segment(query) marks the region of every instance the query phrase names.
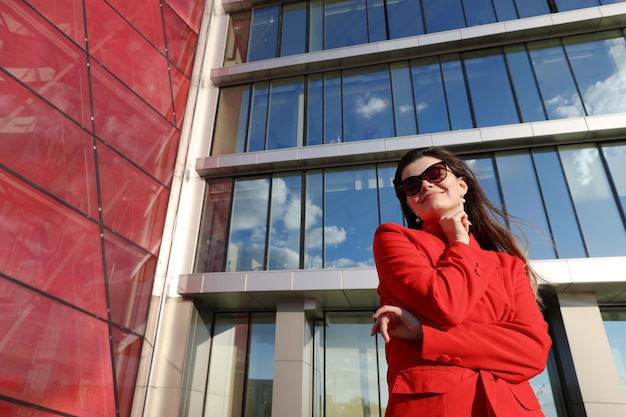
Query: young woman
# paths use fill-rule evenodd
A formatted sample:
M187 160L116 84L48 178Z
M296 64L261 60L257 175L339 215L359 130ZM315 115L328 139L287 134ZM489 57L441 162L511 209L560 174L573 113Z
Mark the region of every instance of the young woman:
M441 147L412 150L400 160L393 183L408 227L389 223L381 225L375 232L373 249L379 280L380 308L376 311L372 334L381 333L386 343L389 396L386 417L543 417L539 403L528 381L544 369L551 343L538 303L536 277L511 232L495 219L494 215L505 216L489 202L474 175L465 163Z

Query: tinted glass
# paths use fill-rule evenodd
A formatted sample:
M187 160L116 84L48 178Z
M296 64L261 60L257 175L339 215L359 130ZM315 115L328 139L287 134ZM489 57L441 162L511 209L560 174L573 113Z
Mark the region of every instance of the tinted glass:
M549 221L551 231L559 258L581 258L587 256L572 200L564 175L558 153L554 149L533 151L533 158L537 175L545 204L545 208Z
M417 116L419 133L429 133L449 130L449 121L440 65L438 59L433 57L414 61L411 62L411 70L415 108Z
M585 8L589 7L598 6L599 4L598 0L555 0L554 2L558 11L560 12Z
M324 50L324 13L323 0L310 0L309 5L310 14L309 37L309 52Z
M411 75L409 69L408 62L404 61L403 62L391 63L391 79L393 94L393 112L395 119L396 136L400 136L417 134L416 115L412 92L413 88L411 82Z
M256 61L266 59L274 58L277 56L278 44L279 6L257 9L253 9L250 30L250 36L248 50L248 62Z
M492 0L463 0L463 4L466 21L466 26L468 27L486 24L496 22L495 12L492 4Z
M620 32L604 32L597 35L589 35L564 38L565 49L577 83L580 89L587 114L592 115L626 112L626 101L622 98L626 96L626 85L623 81L623 77L626 72L626 41Z
M246 383L245 417L270 417L271 413L274 366L275 334L276 330L274 313L255 313L251 315L250 326L249 354Z
M326 0L324 9L325 15L324 27L325 31L325 49L329 49L368 43L368 38L367 25L366 4L366 0Z
M496 15L498 21L503 21L516 19L518 16L514 0L493 0Z
M344 142L395 136L389 67L384 65L364 69L348 70L343 72L343 114Z
M623 393L626 397L626 307L622 306L616 306L614 307L602 307L601 312L604 325L611 349L612 354L615 364Z
M300 247L302 200L302 177L299 173L295 175L286 175L276 176L272 179L271 202L270 210L269 247L267 269L272 270L297 269L300 267Z
M306 123L307 127L306 137L307 145L317 145L322 144L323 136L323 117L324 101L323 74L313 74L308 77L307 92L307 99L306 103L307 113Z
M300 54L306 52L307 4L306 2L296 2L298 3L286 4L283 7L283 12L280 45L280 56L284 56L296 54Z
M504 203L508 214L521 220L511 225L511 230L520 237L520 241L527 244L528 255L532 259L552 259L556 257L552 241L540 190L538 186L536 176L530 155L527 153L515 152L500 153L496 154L496 162L501 185Z
M519 18L523 18L528 17L537 16L551 13L549 6L549 2L544 0L515 0L519 16Z
M528 54L523 45L506 47L505 50L507 64L514 90L515 96L521 117L521 122L532 122L546 119L546 115L533 70Z
M393 223L401 224L405 223L402 214L399 201L396 197L393 181L397 164L395 162L390 164L385 164L377 166L378 188L378 195L380 218L380 223L392 222Z
M302 146L303 142L304 96L304 82L303 77L296 77L287 79L275 80L271 82L270 91L270 105L268 117L267 138L267 149L278 149Z
M373 266L373 259L371 251L372 238L374 231L378 225L377 203L377 187L376 172L374 167L362 167L358 169L326 171L324 177L324 268L367 267Z
M366 0L367 8L367 23L369 39L368 42L374 42L383 41L388 39L386 26L385 7L385 0Z
M324 267L323 262L324 225L323 220L324 195L323 188L323 175L321 171L310 171L306 173L305 194L305 199L304 246L304 269L320 269Z
M622 213L626 213L626 165L624 162L626 159L626 145L622 142L614 145L610 144L602 147L603 154L606 159L613 185L615 189L622 209Z
M244 85L242 86L232 87L220 89L220 95L213 138L211 155L220 155L244 152L246 143L248 118L249 114L251 91L251 85Z
M585 115L581 100L563 50L558 40L549 40L529 44L529 51L542 96L548 115L548 119L557 119L577 117Z
M465 19L461 0L447 0L445 1L424 1L423 4L424 14L426 22L426 32L430 33L443 31L465 27Z
M492 158L478 158L474 159L470 159L465 161L472 170L480 183L487 197L498 209L502 209L502 200Z
M238 180L235 185L229 237L226 271L246 271L263 270L265 265L267 230L268 220L269 180L265 178L260 179Z
M589 256L623 256L626 251L626 233L623 227L614 227L620 225L622 221L618 211L618 207L611 189L597 148L587 145L559 146L559 151L576 210L581 226Z
M258 82L253 85L252 100L251 104L250 117L248 131L248 138L247 151L250 152L265 150L265 141L267 124L269 91L269 82Z
M445 88L446 101L448 106L451 130L455 130L472 128L473 126L469 105L465 80L461 63L457 54L452 54L442 58L441 66Z
M423 21L421 7L416 7L415 0L398 0L396 1L387 1L387 18L390 23L389 28L389 39L394 39L417 35L424 33Z
M519 118L514 96L511 87L511 83L503 57L498 50L489 50L476 53L465 54L464 64L476 123L476 127L483 127L519 123Z
M226 43L225 51L224 66L228 66L246 62L250 27L251 12L247 12L232 14L230 16L229 28Z
M339 143L343 141L342 124L342 107L341 84L341 76L339 72L324 73L324 143Z
M230 208L232 196L232 179L226 179L224 180L212 180L207 182L201 223L200 227L198 247L196 256L195 267L195 273L210 272L221 272L225 270L225 260L227 247L226 243L228 238L228 226L230 218Z

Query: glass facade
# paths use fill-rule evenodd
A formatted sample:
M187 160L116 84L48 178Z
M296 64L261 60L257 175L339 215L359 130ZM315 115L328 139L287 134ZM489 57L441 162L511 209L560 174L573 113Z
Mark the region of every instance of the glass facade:
M603 321L608 338L619 379L624 396L626 396L626 306L615 306L613 307L603 307L601 310Z
M37 416L74 415L113 417L130 415L166 210L181 133L204 0L141 1L101 0L67 1L31 0L0 0L0 268L0 398L0 414Z
M396 62L254 83L222 88L211 155L218 155L357 141L531 122L620 113L626 111L626 103L623 99L626 87L621 81L626 71L626 41L622 29L480 50Z
M219 186L223 189L232 187L232 194L220 193L220 199L233 201L230 216L223 213L216 217L211 209L205 213L205 222L217 235L211 236L209 231L200 235L196 272L272 270L372 267L371 241L375 228L382 222L403 223L402 217L392 184L395 167L394 162L345 168L333 168L267 176L260 178L237 178ZM620 155L626 154L626 144L622 142L602 144L568 145L522 150L496 152L490 155L464 156L468 164L474 169L491 201L519 220L509 226L527 246L532 260L608 256L622 256L626 251L626 230L623 225L625 193L623 166L617 162ZM226 248L226 261L217 256L213 241ZM208 192L212 196L214 184L210 182ZM225 245L224 229L230 231Z

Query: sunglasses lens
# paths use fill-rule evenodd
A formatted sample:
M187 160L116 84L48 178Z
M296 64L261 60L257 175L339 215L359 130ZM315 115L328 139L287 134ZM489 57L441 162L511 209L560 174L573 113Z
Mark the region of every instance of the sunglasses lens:
M410 196L414 195L418 193L421 187L422 180L421 176L413 176L415 177L410 177L403 181L402 186L406 195Z
M439 162L427 168L421 175L408 177L402 183L402 188L406 196L412 196L418 193L421 188L423 179L425 179L432 184L442 182L446 177L448 172L444 162Z
M445 165L441 164L437 164L439 165L432 166L424 172L423 176L427 180L432 183L437 183L443 181L447 175L447 171Z

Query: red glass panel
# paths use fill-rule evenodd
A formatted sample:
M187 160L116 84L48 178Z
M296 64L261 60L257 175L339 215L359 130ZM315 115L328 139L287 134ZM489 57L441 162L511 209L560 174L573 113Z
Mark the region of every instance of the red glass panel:
M101 317L106 317L107 313L104 284L100 230L98 225L0 169L0 234L3 242L0 246L0 271L5 274L64 300Z
M167 4L163 4L163 9L165 28L168 47L168 56L170 61L190 79L192 70L198 40L198 36Z
M92 136L18 83L8 77L0 85L0 114L5 115L0 124L0 163L42 188L92 217L98 217L98 206Z
M75 41L79 45L84 48L85 44L84 15L82 4L82 0L24 0L31 5L51 22L60 30Z
M120 417L129 417L131 409L142 346L143 339L131 333L113 327L112 330L115 356L114 357L116 372Z
M181 129L184 116L189 92L190 82L181 72L174 68L171 69L172 81L172 86L174 93L174 100L176 120L177 126Z
M159 5L159 1L144 1L110 0L106 1L114 8L126 19L145 37L165 55L165 50L163 28L161 12Z
M110 233L105 233L105 248L108 277L107 283L108 287L111 319L114 323L143 335L145 330L148 311L156 266L156 258L143 250Z
M205 0L166 0L165 2L197 33L199 33L202 16L205 3Z
M147 101L158 111L172 121L173 117L170 110L172 101L168 72L168 65L165 57L112 9L107 3L101 0L85 0L89 38L89 53L101 63L132 90Z
M180 133L174 126L134 94L97 64L92 64L92 75L93 101L95 120L95 131L97 136L159 180L169 186L173 173Z
M0 277L0 367L3 376L0 380L0 395L76 416L111 417L116 416L109 332L106 323Z
M58 417L59 415L55 413L49 413L41 410L28 407L15 403L0 400L0 416L8 416L31 417Z
M85 53L54 27L46 21L23 2L0 2L0 19L2 23L2 52L0 56L0 65L20 81L44 97L83 126L91 129L86 59Z
M140 171L110 149L100 144L98 148L98 156L103 206L104 224L154 254L158 253L168 199L169 194L167 189Z

